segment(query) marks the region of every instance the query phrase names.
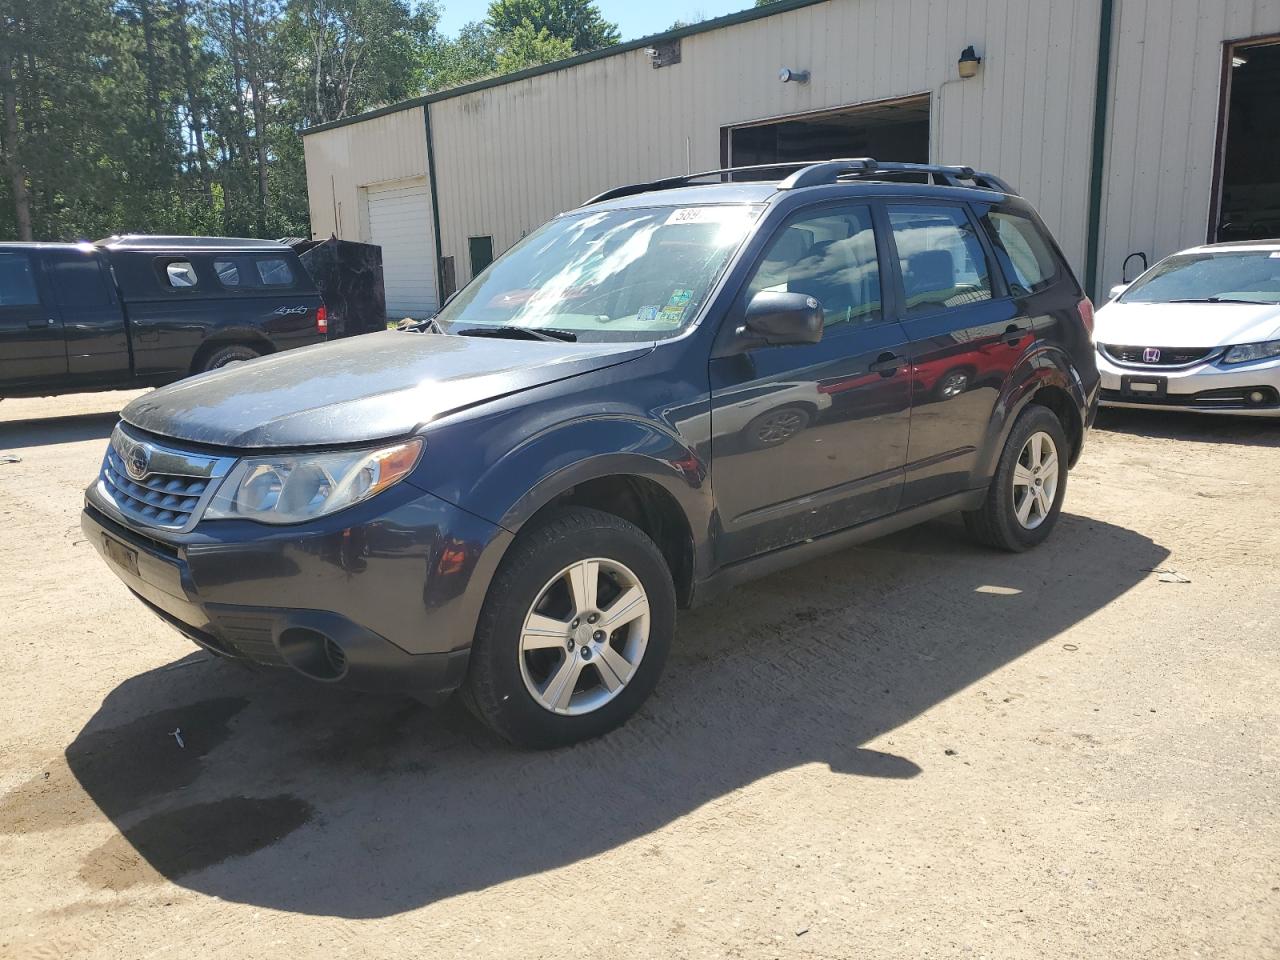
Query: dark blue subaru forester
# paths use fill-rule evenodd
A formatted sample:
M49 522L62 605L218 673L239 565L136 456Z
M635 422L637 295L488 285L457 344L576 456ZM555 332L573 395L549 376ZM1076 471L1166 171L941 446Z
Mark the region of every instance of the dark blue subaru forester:
M998 178L966 168L882 163L860 158L803 165L780 181L739 182L769 171L742 168L618 188L552 220L505 253L425 324L235 365L149 393L124 409L98 478L88 490L82 524L110 566L145 604L201 646L223 657L293 670L317 681L438 698L458 688L477 715L512 742L544 748L598 735L623 722L654 689L674 634L676 608L701 602L734 583L955 510L982 542L1016 552L1049 536L1096 405L1099 382L1091 340L1092 307L1036 213Z

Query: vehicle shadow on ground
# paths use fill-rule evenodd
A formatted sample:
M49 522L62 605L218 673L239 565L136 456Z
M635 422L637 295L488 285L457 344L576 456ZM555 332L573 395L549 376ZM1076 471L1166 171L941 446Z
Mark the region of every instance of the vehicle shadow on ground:
M1096 426L1099 430L1137 436L1262 447L1280 447L1280 417L1274 418L1200 414L1163 410L1133 410L1121 408L1099 409Z
M0 801L0 832L35 832L108 816L121 832L83 857L78 879L93 888L119 890L167 878L189 889L232 901L312 915L377 918L578 861L643 837L715 799L778 771L817 761L846 776L912 778L950 761L941 742L926 755L901 757L863 746L1066 630L1132 588L1167 557L1167 550L1131 530L1066 514L1050 545L1019 557L973 547L954 523L936 523L771 576L712 606L682 614L677 643L657 694L627 726L600 740L551 753L519 753L487 735L455 703L439 708L313 688L284 676L251 674L197 654L121 683L65 752L67 768L21 786ZM1065 644L1058 653L1087 669L1088 657Z
M23 420L0 421L0 450L30 448L108 438L119 419L119 412L96 412L60 417L38 418Z

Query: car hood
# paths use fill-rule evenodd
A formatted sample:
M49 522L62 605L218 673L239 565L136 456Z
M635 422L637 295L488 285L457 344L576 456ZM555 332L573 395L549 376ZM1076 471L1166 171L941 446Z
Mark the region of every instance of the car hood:
M1095 341L1106 344L1141 346L1203 348L1263 341L1280 338L1280 305L1264 305L1213 303L1190 304L1178 303L1127 303L1120 301L1107 304L1098 311L1095 324Z
M153 391L129 403L120 414L127 423L160 436L211 445L242 448L272 448L343 445L405 436L445 414L524 390L612 366L651 351L652 343L563 343L396 332L385 332L294 350L210 372Z

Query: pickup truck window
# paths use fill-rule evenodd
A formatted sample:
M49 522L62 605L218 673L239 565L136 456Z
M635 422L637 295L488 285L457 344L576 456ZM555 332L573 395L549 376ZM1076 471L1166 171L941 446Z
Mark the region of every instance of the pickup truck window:
M279 258L236 257L215 260L213 265L220 282L225 287L234 288L274 286L293 286L294 276L289 264L286 260Z
M29 257L26 254L3 252L0 256L0 306L30 306L40 304Z
M52 285L59 305L67 307L108 307L112 302L101 268L96 260L88 259L72 260L57 260L47 264L52 273Z
M193 267L189 261L171 261L166 266L166 275L171 286L177 288L192 288L196 286L198 281Z

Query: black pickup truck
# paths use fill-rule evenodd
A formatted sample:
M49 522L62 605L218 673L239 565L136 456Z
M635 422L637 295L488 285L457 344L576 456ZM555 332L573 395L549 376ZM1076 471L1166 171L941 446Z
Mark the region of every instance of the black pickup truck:
M0 397L36 396L161 385L229 363L327 340L329 322L321 296L292 248L272 241L223 238L121 236L90 244L0 243Z

